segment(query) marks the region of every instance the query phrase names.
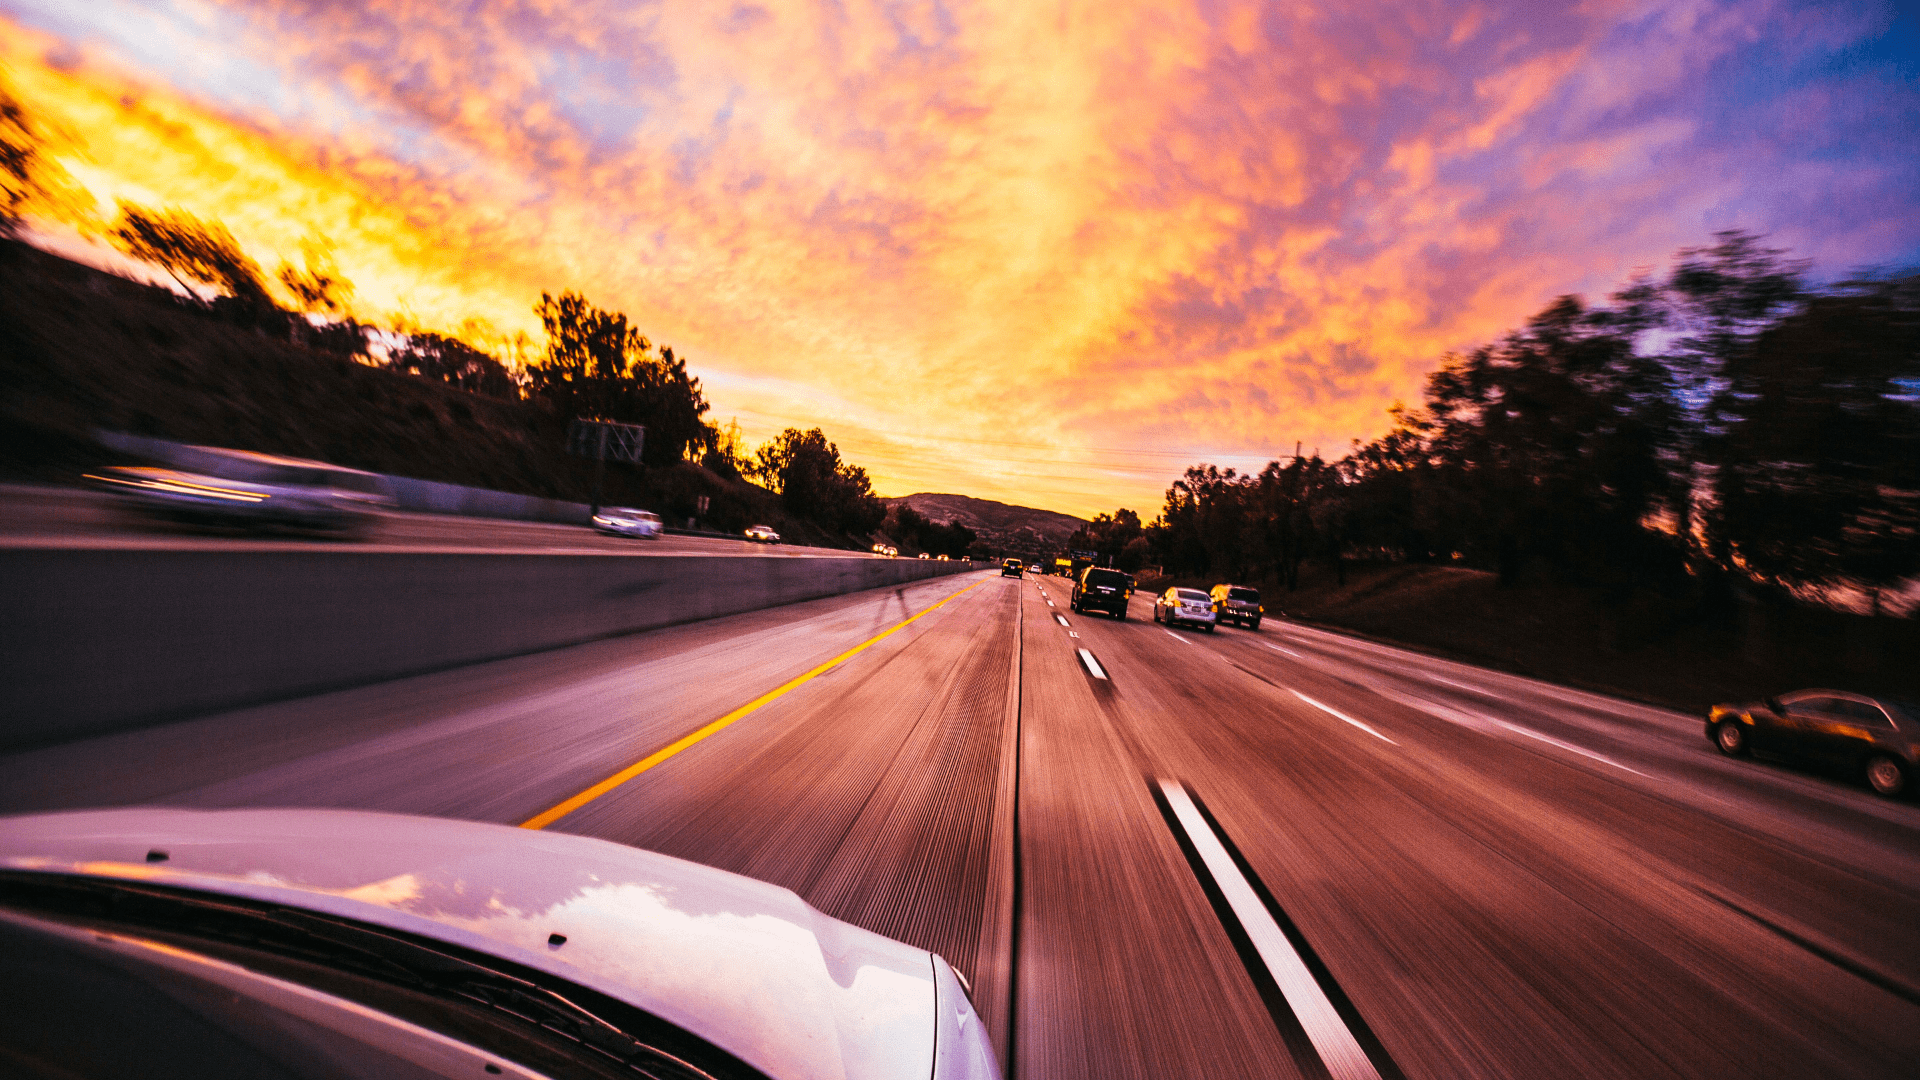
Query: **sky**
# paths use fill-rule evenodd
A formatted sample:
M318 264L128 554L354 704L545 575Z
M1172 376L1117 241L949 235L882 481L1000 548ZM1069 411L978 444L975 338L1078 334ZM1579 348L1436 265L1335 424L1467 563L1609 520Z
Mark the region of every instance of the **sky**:
M1497 338L1564 292L1601 300L1630 275L1731 227L1765 234L1826 274L1920 264L1920 26L1904 6L1880 1L1320 0L1293 3L785 1L662 4L621 0L0 0L0 65L24 104L61 134L60 159L110 213L119 199L219 218L266 267L323 244L355 287L360 317L497 339L539 329L531 309L542 291L578 290L689 360L721 422L736 418L752 444L787 426L823 428L887 495L943 490L1084 515L1125 505L1151 517L1186 464L1256 467L1299 446L1333 457L1385 431L1393 402L1414 402L1443 355Z

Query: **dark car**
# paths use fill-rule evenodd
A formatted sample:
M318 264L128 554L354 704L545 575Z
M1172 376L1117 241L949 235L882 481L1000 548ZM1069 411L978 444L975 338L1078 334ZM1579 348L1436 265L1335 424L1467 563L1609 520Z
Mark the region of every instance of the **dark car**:
M1121 571L1090 566L1083 571L1074 585L1070 605L1073 611L1083 613L1089 610L1105 611L1123 621L1127 618L1129 576Z
M1722 753L1737 757L1756 752L1840 767L1864 776L1875 792L1891 798L1903 794L1920 763L1920 705L1842 691L1807 689L1751 703L1715 705L1706 719L1706 735Z
M1002 576L1012 576L1017 578L1023 576L1023 567L1020 560L1011 558L1003 561L1002 566Z
M1251 587L1227 584L1220 584L1213 587L1210 594L1218 622L1232 622L1258 631L1264 612L1258 591Z

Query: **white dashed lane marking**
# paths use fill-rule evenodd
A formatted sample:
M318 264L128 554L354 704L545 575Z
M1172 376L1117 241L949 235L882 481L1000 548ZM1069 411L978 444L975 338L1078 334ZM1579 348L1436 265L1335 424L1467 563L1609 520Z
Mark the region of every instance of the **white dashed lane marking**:
M1108 680L1108 676L1091 652L1083 647L1077 650L1080 659L1088 671L1093 677L1104 680Z
M1382 734L1368 725L1295 690L1294 695L1304 702L1374 736L1379 739L1393 745L1399 745L1395 741Z

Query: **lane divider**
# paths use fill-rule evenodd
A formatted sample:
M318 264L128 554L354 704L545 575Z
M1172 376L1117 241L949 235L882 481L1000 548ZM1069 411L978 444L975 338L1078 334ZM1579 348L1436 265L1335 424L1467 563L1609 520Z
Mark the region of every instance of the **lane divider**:
M1300 653L1275 645L1269 643L1267 647L1276 651L1295 658L1303 658Z
M954 593L854 647L750 701L587 789L521 823L520 828L541 829L600 797L862 652L944 605L985 583L985 579Z
M1258 984L1262 973L1272 982L1333 1080L1382 1080L1382 1075L1353 1029L1357 1025L1384 1060L1384 1052L1345 996L1337 1006L1321 979L1338 995L1338 987L1295 928L1280 925L1284 915L1251 877L1251 870L1226 847L1224 833L1196 803L1184 783L1151 777L1159 805L1223 924L1242 952L1242 959ZM1388 1073L1397 1077L1399 1072L1389 1064Z
M1193 643L1186 638L1186 637L1171 630L1163 628L1163 631L1177 640L1189 644Z
M1080 660L1090 674L1095 678L1110 681L1109 677L1090 651L1083 647L1077 650Z
M1062 615L1056 612L1053 616L1057 623L1063 627L1069 626L1070 625L1067 619Z
M1398 743L1366 724L1299 692L1294 689L1293 694L1304 702L1376 737L1393 745L1399 745Z

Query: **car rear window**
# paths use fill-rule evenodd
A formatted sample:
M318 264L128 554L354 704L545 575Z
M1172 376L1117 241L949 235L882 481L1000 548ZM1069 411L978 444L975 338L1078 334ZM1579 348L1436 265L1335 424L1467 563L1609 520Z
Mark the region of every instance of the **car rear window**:
M1105 586L1119 588L1124 588L1127 584L1127 575L1117 571L1094 568L1086 572L1085 584L1092 586Z
M1176 589L1176 596L1183 601L1202 603L1210 602L1210 596L1206 593L1190 589Z
M1245 588L1233 588L1228 591L1228 598L1234 601L1257 604L1260 598L1257 590Z

